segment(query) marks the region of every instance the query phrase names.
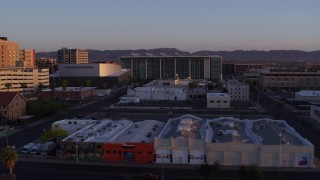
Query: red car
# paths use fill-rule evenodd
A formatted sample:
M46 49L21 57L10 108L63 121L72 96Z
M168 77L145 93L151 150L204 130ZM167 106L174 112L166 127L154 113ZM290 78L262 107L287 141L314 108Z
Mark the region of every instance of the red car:
M144 173L142 174L138 176L137 175L137 179L142 180L158 180L159 179L158 175L155 175L151 173Z

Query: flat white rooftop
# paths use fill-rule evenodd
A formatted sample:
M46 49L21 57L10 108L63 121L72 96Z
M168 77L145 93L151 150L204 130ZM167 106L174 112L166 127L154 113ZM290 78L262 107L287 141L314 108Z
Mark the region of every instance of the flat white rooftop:
M203 139L205 136L205 130L206 126L203 119L189 114L175 118L171 118L167 123L160 133L158 137L159 138L186 138L199 139Z
M289 144L303 146L310 146L312 145L308 140L304 138L299 134L290 126L283 120L260 119L256 120L241 120L230 117L221 117L215 119L207 120L208 126L206 134L206 141L213 143L225 143L229 142L248 143L253 143L267 145L272 145Z
M129 142L136 142L153 143L154 141L154 137L158 136L158 135L162 129L165 124L164 122L160 122L155 120L145 120L143 121L135 122L135 123L116 139L115 140L114 142L122 143Z
M96 120L87 120L69 119L65 119L63 120L57 121L52 124L52 127L53 129L57 128L61 128L67 131L69 135L74 133L75 132L80 130L96 122Z
M295 93L300 95L300 96L315 97L319 97L320 95L320 91L305 90L301 90L303 91L299 91Z
M97 121L94 123L72 134L63 140L64 141L88 142L112 142L117 138L125 131L134 124L132 123L134 122L127 120L120 120L114 121L106 119L105 120Z
M230 96L226 93L207 93L207 97L228 97Z

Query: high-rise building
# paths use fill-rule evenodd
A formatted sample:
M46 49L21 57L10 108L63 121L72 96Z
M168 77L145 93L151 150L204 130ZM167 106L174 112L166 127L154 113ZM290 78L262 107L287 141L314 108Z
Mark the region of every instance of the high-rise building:
M40 57L42 58L37 58L36 61L36 66L40 69L45 68L49 69L49 74L55 73L57 71L58 67L57 60L53 58L52 58Z
M7 37L0 37L0 67L12 67L16 66L16 61L20 60L19 59L19 46L17 42L12 42L8 41Z
M58 50L58 63L63 64L87 64L88 62L88 50L86 49L69 49L64 47L60 50Z
M170 55L163 53L157 54L147 53L143 54L133 53L129 55L121 57L122 68L131 69L133 79L174 79L178 77L181 78L204 79L208 79L221 80L221 66L222 56L211 56L205 55L201 56L188 53L184 54L175 53Z
M36 65L35 59L36 55L36 54L34 49L22 49L20 50L19 51L19 59L22 63L23 61L23 66L28 67L35 67Z

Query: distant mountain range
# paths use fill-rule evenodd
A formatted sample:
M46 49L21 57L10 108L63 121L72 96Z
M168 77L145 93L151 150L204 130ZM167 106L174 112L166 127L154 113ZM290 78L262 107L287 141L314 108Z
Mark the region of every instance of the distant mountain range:
M300 60L310 61L315 62L320 62L320 50L316 51L309 52L296 50L281 50L261 51L253 50L249 51L239 50L233 51L198 51L191 54L200 55L206 54L211 55L219 55L223 57L223 60L231 60L235 62L292 62ZM153 49L145 50L147 49L131 50L106 50L102 51L89 49L88 51L89 55L89 62L93 62L111 60L120 60L120 56L128 55L131 53L165 53L169 54L176 53L186 53L185 51L181 51L177 49L173 48L159 48L157 49ZM44 57L57 58L57 51L53 52L40 52L36 53L36 57Z

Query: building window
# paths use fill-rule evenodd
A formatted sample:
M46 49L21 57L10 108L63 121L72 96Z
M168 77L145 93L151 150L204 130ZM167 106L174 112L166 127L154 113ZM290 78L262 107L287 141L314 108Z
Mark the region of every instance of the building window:
M118 154L122 154L122 151L118 151Z
M110 150L107 150L107 154L110 154L111 153Z
M116 154L117 153L116 150L113 150L113 154Z
M137 154L141 154L141 151L138 151Z

